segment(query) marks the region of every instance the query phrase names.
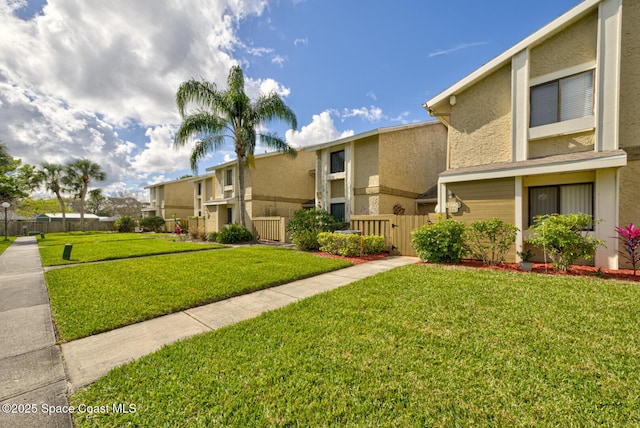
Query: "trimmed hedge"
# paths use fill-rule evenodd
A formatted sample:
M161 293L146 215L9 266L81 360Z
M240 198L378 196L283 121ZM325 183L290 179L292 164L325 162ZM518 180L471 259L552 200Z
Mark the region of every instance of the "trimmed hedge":
M346 234L340 233L322 232L317 235L317 239L320 246L319 250L331 254L349 257L356 257L362 254L374 254L382 252L384 248L384 237L372 235L366 236L362 236L355 234Z

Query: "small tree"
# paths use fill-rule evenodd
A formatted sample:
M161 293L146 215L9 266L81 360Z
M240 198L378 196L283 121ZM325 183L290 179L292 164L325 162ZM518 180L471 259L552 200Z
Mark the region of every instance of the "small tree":
M336 221L332 215L326 211L313 208L309 210L299 210L295 212L287 227L287 232L290 233L292 241L296 248L303 250L312 251L318 250L320 246L318 242L317 235L321 232L333 232Z
M416 251L421 260L437 263L459 263L467 253L468 249L464 242L465 228L465 224L453 219L447 219L445 220L440 220L434 224L426 224L412 231L412 245Z
M632 222L628 227L615 227L615 229L618 234L618 238L622 243L624 247L624 251L619 251L621 255L628 259L632 265L634 277L636 275L637 265L640 260L640 228L636 228Z
M514 225L505 222L498 218L491 218L493 219L475 221L466 229L465 240L472 256L481 259L485 265L493 266L504 262L507 253L515 241L518 228Z
M162 217L158 216L151 216L143 218L138 222L143 231L148 232L148 231L155 232L161 232L165 225L165 221Z
M122 233L129 233L135 231L135 220L131 217L127 216L123 216L118 218L114 224L116 231Z
M603 245L602 241L592 236L585 235L584 232L590 228L594 221L590 215L581 213L564 215L556 214L534 217L534 224L530 229L530 234L527 241L536 247L542 247L551 260L554 269L563 271L567 271L578 258L583 258L591 261L597 247Z

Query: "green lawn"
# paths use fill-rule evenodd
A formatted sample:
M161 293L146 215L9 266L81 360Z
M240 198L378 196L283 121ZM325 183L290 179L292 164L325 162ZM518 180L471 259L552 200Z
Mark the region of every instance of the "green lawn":
M113 370L110 374L71 397L71 403L122 403L136 406L136 414L75 414L77 426L427 426L638 426L640 422L640 288L637 284L564 276L549 276L480 270L472 271L413 265L394 270L300 302L241 323L170 345L140 360Z
M14 242L16 238L14 237L8 237L8 240L6 241L4 240L4 236L0 237L0 254L1 254L10 246L12 242Z
M43 266L49 266L82 263L107 260L190 251L197 251L224 247L218 244L177 241L172 235L164 234L105 233L95 232L74 232L76 233L53 234L45 235L44 239L38 238L39 248ZM70 260L63 260L62 257L65 244L73 244Z
M121 261L56 269L45 273L53 315L62 341L69 341L144 320L237 295L348 266L350 263L340 260L316 257L311 254L278 248L258 246L209 252L201 252Z

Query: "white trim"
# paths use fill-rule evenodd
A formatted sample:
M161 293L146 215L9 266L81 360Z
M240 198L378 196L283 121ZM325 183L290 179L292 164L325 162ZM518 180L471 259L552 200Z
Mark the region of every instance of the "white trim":
M615 235L614 227L618 225L618 208L619 197L618 192L619 178L619 174L617 169L596 170L596 177L594 189L595 198L594 211L594 218L598 219L599 223L595 227L595 236L603 241L605 247L601 247L596 250L594 262L595 266L614 270L618 269L618 241Z
M561 70L533 78L530 80L529 85L531 87L539 85L544 83L549 82L585 72L595 69L596 65L596 59L588 62L571 67Z
M538 126L528 129L528 136L529 140L533 140L564 135L589 131L595 129L596 120L594 115L590 115L574 119L557 122L545 125Z
M519 177L515 177L515 214L515 226L517 227L515 244L516 246L516 252L521 252L523 249L524 240L523 237L524 221L523 198L523 180L521 176L517 176ZM521 257L518 255L516 255L516 259L518 262L521 261Z
M443 91L425 103L426 109L448 99L449 95L461 92L476 82L511 60L511 58L524 49L529 48L545 40L552 35L586 15L596 6L604 0L584 0L570 10L526 38L456 83Z
M514 177L529 175L550 174L566 172L574 172L586 170L595 170L605 168L613 168L626 166L627 162L626 154L621 154L603 158L560 162L547 164L527 165L514 165L494 170L486 171L465 172L457 174L448 174L439 178L438 183L442 184L458 182Z
M512 62L512 101L512 161L523 161L528 159L528 143L529 105L529 87L528 83L529 75L529 50L525 49L513 57Z
M597 61L598 65L594 82L597 89L595 96L595 111L597 119L597 126L595 151L617 150L619 146L619 106L620 84L621 45L622 19L622 0L606 0L599 6Z

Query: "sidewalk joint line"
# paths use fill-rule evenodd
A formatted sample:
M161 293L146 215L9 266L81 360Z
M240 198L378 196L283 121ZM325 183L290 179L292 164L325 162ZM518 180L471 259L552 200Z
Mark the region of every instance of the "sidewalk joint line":
M211 331L215 330L216 329L208 325L199 319L192 315L187 312L189 309L186 310L181 312L183 313L189 317L205 327Z

